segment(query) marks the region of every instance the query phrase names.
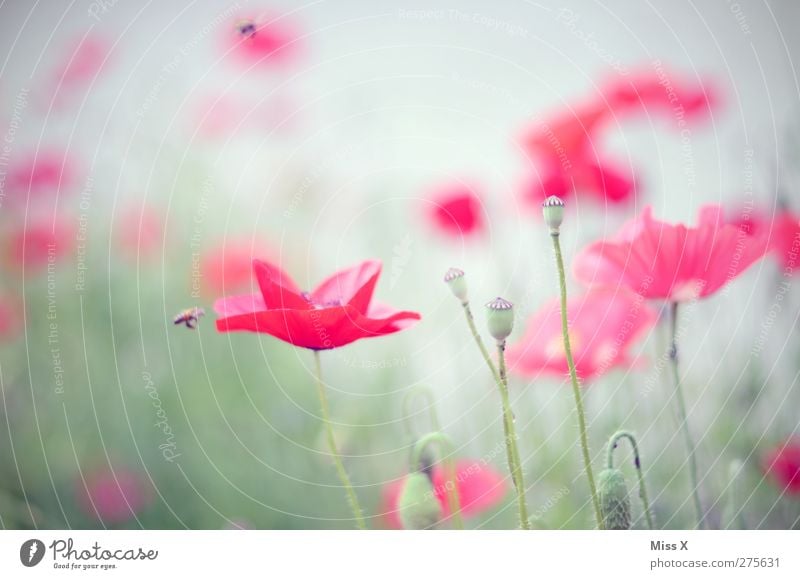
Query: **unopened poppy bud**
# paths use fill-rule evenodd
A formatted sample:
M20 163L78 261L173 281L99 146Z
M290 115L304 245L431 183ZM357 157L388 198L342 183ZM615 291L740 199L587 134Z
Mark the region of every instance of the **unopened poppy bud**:
M463 303L467 303L467 286L464 271L456 268L450 268L445 275L444 280L454 295Z
M398 500L399 517L404 529L417 530L432 528L439 521L442 515L442 507L435 494L433 485L428 475L420 471L409 474L406 478L404 486Z
M487 312L487 321L490 334L499 342L503 341L512 333L514 319L513 304L498 296L496 299L486 304Z
M619 469L604 469L598 476L598 491L600 507L604 528L608 530L626 530L631 528L631 506L626 483L623 474Z
M545 222L549 228L551 234L558 234L561 223L562 225L564 214L564 203L558 196L549 196L542 204L544 218Z

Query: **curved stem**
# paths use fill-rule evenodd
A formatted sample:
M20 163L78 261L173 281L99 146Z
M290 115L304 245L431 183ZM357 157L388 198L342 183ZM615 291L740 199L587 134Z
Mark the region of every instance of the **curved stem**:
M525 490L521 464L516 443L517 439L514 422L509 400L507 385L500 373L493 363L488 351L476 328L469 302L462 303L469 328L486 364L489 369L501 395L503 411L504 438L506 449L507 460L511 477L517 491L520 522L520 527L525 530L529 530L530 528L524 494ZM503 366L503 373L505 373L505 359L503 354L500 361Z
M498 371L491 359L491 358L487 349L477 330L472 312L468 302L463 302L462 305L464 309L466 319L474 339L485 361L491 372L495 381L499 384L499 376Z
M316 349L314 352L317 386L323 421L325 425L328 446L336 468L339 478L347 493L350 506L358 528L362 530L366 530L366 525L361 508L356 495L344 466L335 441L333 427L330 418L329 406L324 384L322 379L320 355Z
M461 512L460 501L457 485L455 462L453 458L454 450L451 440L444 434L440 432L431 432L417 441L412 454L412 470L419 470L423 452L430 443L437 443L440 447L446 475L445 491L454 527L459 530L463 530L463 520Z
M680 426L687 450L690 481L693 501L696 513L696 528L704 529L704 515L699 493L695 444L689 428L685 401L678 366L677 341L677 325L678 303L674 301L671 305L670 328L670 349L669 354L672 370L679 416Z
M654 524L648 499L644 477L642 470L637 440L633 434L627 431L619 431L611 437L608 445L607 456L607 469L613 469L613 451L616 449L618 441L622 438L627 438L632 446L634 457L634 464L637 474L639 489L639 495L642 502L647 524L650 530L654 530Z
M560 293L562 332L565 354L567 360L574 398L577 412L581 446L585 472L589 484L591 496L594 508L596 522L599 529L604 528L596 486L592 468L588 444L587 428L581 392L572 353L568 328L567 309L567 300L565 271L558 232L551 232L558 273Z
M516 491L521 527L526 530L530 528L529 518L527 509L524 480L518 448L514 416L510 404L505 359L505 341L498 342L498 350L500 389L503 411L505 436L507 443L507 450L510 457L509 465Z

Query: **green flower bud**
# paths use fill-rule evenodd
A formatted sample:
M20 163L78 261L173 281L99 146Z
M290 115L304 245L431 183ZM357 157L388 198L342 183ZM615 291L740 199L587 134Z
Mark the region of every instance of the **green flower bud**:
M408 475L398 500L399 517L405 529L418 530L431 528L439 521L442 515L442 507L435 494L433 485L428 475L422 472L415 472Z
M496 299L486 304L488 328L491 335L499 342L504 341L512 332L514 320L513 304L498 296Z
M631 506L626 483L622 472L617 469L606 469L599 473L597 487L600 505L600 509L605 529L610 530L626 530L631 528Z
M561 223L562 225L564 214L564 203L558 196L549 196L542 204L544 218L545 222L549 228L551 234L558 234Z
M450 268L446 273L444 280L451 290L454 295L463 303L467 303L467 286L464 271L456 268Z

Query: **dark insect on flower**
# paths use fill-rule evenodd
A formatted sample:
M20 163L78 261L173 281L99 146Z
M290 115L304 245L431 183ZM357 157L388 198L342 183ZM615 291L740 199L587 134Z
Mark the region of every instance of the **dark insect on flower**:
M253 38L256 35L257 29L255 22L252 20L247 19L243 19L236 24L236 28L237 32L241 37L245 37L249 39Z
M193 307L182 311L174 317L173 323L176 325L185 324L186 328L195 329L200 317L204 316L205 312L203 308Z

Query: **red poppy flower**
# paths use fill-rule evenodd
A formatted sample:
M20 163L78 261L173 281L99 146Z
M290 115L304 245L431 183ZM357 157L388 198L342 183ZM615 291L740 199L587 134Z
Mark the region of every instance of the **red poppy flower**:
M489 466L477 461L459 460L456 464L456 472L455 476L462 516L466 518L478 515L494 507L502 501L508 488L503 476ZM405 483L405 477L385 486L383 493L382 512L389 527L396 529L403 528L399 517L398 500ZM435 495L442 507L443 518L449 516L450 512L446 489L446 470L440 465L435 465L431 472Z
M214 310L221 316L217 321L218 332L245 331L266 333L296 346L317 350L339 347L360 339L390 334L410 327L421 317L417 312L397 311L388 306L373 302L371 298L381 270L381 262L370 260L332 275L310 292L301 292L291 278L277 267L255 259L253 267L261 294L228 297L216 300Z
M800 495L800 438L793 438L767 452L762 459L762 468L778 487L788 494L793 495Z
M153 496L148 481L142 476L133 471L123 468L104 468L87 474L84 480L78 482L76 492L77 502L83 512L89 517L98 519L104 523L112 524L125 522L140 512L152 503Z
M770 239L770 246L774 255L784 269L784 273L790 275L797 271L800 264L800 219L788 210L781 210L772 218L761 212L740 213L738 217L730 222L739 227L749 235L768 235Z
M527 183L525 196L539 207L541 201L552 195L564 198L577 193L596 198L599 202L620 203L631 201L636 191L633 171L606 155L602 141L608 128L635 114L646 114L685 120L707 113L712 102L706 86L695 87L679 77L659 71L647 71L629 75L606 84L594 98L556 115L550 120L537 123L522 140L536 167L536 175Z
M645 297L678 302L689 301L713 294L766 254L769 248L769 240L766 234L749 235L737 226L723 221L721 207L714 205L701 207L697 227L687 227L682 224L673 225L653 218L651 206L646 207L641 217L631 220L612 238L594 243L583 249L574 260L574 272L577 279L588 284L622 285Z
M19 228L11 234L10 251L10 258L14 264L26 270L35 271L40 270L50 263L54 263L72 250L74 240L72 228L60 221L37 221Z
M227 31L226 40L231 49L234 56L239 58L246 66L254 65L268 66L283 65L296 57L300 46L297 33L293 24L289 23L285 17L275 17L256 21L240 20ZM241 22L251 22L255 30L243 32Z
M485 227L480 197L471 189L460 184L442 190L434 195L428 206L428 214L433 225L440 231L446 235L458 238L466 237L481 233Z
M583 381L598 377L612 369L630 367L634 363L627 351L655 324L656 316L647 306L642 298L625 290L595 289L582 296L571 298L567 306L570 340L577 373ZM569 370L564 350L560 312L560 303L557 299L549 302L529 319L523 339L507 348L507 360L510 371L523 375L536 377L544 373L560 378L566 377Z

